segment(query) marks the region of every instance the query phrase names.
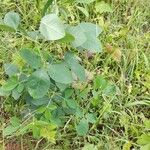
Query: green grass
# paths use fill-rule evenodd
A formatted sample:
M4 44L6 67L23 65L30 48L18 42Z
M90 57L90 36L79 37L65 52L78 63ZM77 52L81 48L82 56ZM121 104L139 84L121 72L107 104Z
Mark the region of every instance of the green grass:
M92 59L87 58L83 53L79 53L80 57L83 58L85 68L94 75L92 80L78 90L75 98L77 101L81 101L80 104L84 112L93 112L97 114L97 121L94 125L90 125L90 133L85 137L77 136L76 132L73 125L77 121L73 115L68 118L65 126L58 130L56 145L44 140L35 140L31 135L27 135L16 137L15 138L24 150L28 147L31 149L37 149L41 150L52 149L64 150L73 149L80 149L88 143L96 145L99 150L129 150L128 146L137 150L139 149L141 145L137 143L137 139L143 134L148 132L145 128L144 122L150 118L150 57L149 50L150 32L149 34L150 15L149 11L150 5L148 0L115 0L109 3L113 6L113 13L109 13L99 14L95 12L93 5L88 6L90 14L89 18L85 17L75 6L66 5L66 9L72 10L70 16L69 23L75 24L84 20L85 21L93 22L98 24L104 29L100 38L103 44L103 53L93 55ZM65 46L56 45L47 43L37 43L27 40L26 37L21 38L13 34L0 32L1 37L0 40L0 77L1 75L0 83L2 84L6 78L4 74L3 64L10 61L14 61L20 49L24 47L36 48L42 51L54 54L60 58L66 50ZM16 2L10 2L9 0L1 1L0 12L0 17L4 16L9 10L14 10L21 14L23 27L29 30L35 29L39 23L43 6L43 2L39 2L39 4L31 0L24 0ZM1 131L6 124L11 116L18 116L26 107L20 102L18 103L14 102L12 98L1 98L0 105L1 103ZM108 82L113 84L117 87L117 91L114 95L106 96L100 94L101 91L97 91L96 96L90 93L95 91L93 82L98 74L103 75L103 76ZM4 139L3 136L0 140L3 145L9 141L13 141L13 139ZM99 103L95 106L91 103L97 98Z

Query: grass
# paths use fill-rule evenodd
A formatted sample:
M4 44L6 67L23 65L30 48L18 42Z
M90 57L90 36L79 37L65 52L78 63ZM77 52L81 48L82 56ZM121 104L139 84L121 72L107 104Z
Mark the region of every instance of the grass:
M100 38L103 44L103 52L95 55L91 59L80 53L80 55L83 59L85 68L94 75L94 78L83 88L79 89L76 100L81 102L80 104L85 112L94 112L98 115L97 123L90 127L90 134L85 137L85 138L77 136L73 125L75 120L74 116L70 116L64 128L60 129L57 138L57 144L53 144L48 142L43 139L37 140L33 139L29 134L22 137L16 137L15 139L21 145L22 149L37 149L41 150L52 149L64 150L71 149L80 149L89 142L95 145L101 150L128 150L131 148L138 150L141 145L137 143L137 139L144 133L146 133L144 122L150 118L150 59L149 50L150 32L149 34L150 15L149 11L150 5L148 0L115 0L110 2L113 8L113 13L109 13L99 14L95 12L92 5L89 6L90 18L85 17L75 6L66 5L66 9L71 10L69 23L75 24L84 20L86 21L95 22L103 28L103 32ZM6 78L4 74L3 65L5 62L16 60L19 49L26 47L36 48L47 52L52 53L61 58L62 54L66 51L65 47L61 47L58 45L51 45L47 43L37 43L29 41L25 37L21 38L13 34L0 32L1 36L0 43L0 74L1 76L0 83L3 83ZM9 11L14 10L20 13L22 18L22 25L30 30L37 28L37 24L39 24L40 18L40 11L43 5L43 2L36 3L36 2L29 0L30 1L25 0L16 2L10 2L9 0L1 1L0 12L1 17ZM1 131L10 118L10 117L17 115L25 108L21 101L18 105L10 98L5 99L1 97ZM117 88L117 93L112 96L102 96L98 93L94 94L88 94L94 92L94 84L95 76L101 74L109 82L114 84ZM12 139L4 139L2 136L1 140L3 145L7 144L10 140L16 142ZM97 97L99 100L98 105L95 107L92 103Z

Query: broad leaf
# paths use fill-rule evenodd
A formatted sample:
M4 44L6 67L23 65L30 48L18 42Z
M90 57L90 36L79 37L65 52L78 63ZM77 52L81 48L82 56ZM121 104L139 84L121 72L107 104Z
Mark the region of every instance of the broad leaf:
M59 83L65 84L69 84L73 82L72 74L70 70L68 70L70 69L66 67L65 63L59 63L61 64L57 64L49 65L48 68L48 72L51 78L55 81Z
M66 30L68 30L66 31L73 35L75 39L72 43L73 48L74 47L78 47L83 44L86 40L86 37L83 31L80 27L81 26L76 26L74 27L68 26Z
M41 21L40 27L39 29L41 33L45 38L47 40L57 40L63 38L65 35L65 30L64 26L62 22L56 14L50 14L45 16L44 16Z
M85 81L86 79L85 70L83 66L81 66L75 57L72 53L69 52L65 54L65 60L71 69L73 73L74 72L76 76L77 76L80 81Z
M101 32L100 26L99 28L97 25L90 23L81 23L79 26L83 32L86 37L86 41L81 45L80 46L81 48L86 49L92 52L101 52L102 46L101 48L101 44L97 37L98 37Z
M19 73L19 69L15 64L11 64L7 63L8 64L4 64L5 73L10 76L12 76L18 73Z
M50 84L50 81L49 76L48 76L46 71L42 69L40 70L38 70L33 73L29 78L29 79L27 83L27 88L29 93L33 98L37 99L41 98L47 94Z
M9 12L5 15L4 19L4 23L8 26L16 30L17 30L18 27L20 22L20 18L18 14L18 13L13 12Z
M77 133L79 136L85 136L87 133L89 129L89 125L87 120L83 118L76 127Z
M87 32L93 36L96 37L100 36L99 35L102 31L102 30L99 26L92 23L83 22L79 24L80 28L85 32Z
M41 67L42 66L41 57L31 50L27 49L22 49L20 53L21 56L26 62L27 63L33 68L36 69Z
M10 78L9 78L7 82L3 85L2 89L5 91L10 91L14 89L18 84L19 82L18 83L18 78L16 77L12 77Z

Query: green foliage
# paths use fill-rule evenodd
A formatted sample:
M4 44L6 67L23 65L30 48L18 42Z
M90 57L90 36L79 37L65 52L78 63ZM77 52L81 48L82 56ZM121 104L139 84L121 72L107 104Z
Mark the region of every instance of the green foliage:
M36 69L41 67L42 65L41 59L40 56L39 56L34 52L32 50L26 49L22 49L20 52L21 57L25 60L27 64L29 64L32 68Z
M32 73L27 82L27 88L29 93L33 98L37 99L41 98L46 95L46 94L48 91L50 85L50 81L49 77L47 73L44 69L39 69L41 70L38 70Z
M58 63L60 64L52 64L51 66L51 63L48 67L48 72L51 78L55 81L59 83L65 84L69 84L73 82L73 79L72 74L68 67L63 63Z
M84 136L88 133L89 127L88 121L87 120L83 118L84 119L80 120L79 124L76 126L77 134L80 136Z
M39 28L41 33L45 38L47 40L57 40L63 38L65 35L65 28L62 22L56 14L49 14L51 15L47 15L43 17L41 21L40 28Z
M20 18L18 14L18 13L13 12L9 12L5 15L4 20L4 24L16 30L17 30L18 27L20 22Z

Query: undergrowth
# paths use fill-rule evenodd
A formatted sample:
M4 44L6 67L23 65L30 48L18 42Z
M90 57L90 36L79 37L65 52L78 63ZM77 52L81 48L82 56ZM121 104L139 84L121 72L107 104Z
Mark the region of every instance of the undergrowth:
M149 11L150 5L148 0L117 0L95 1L75 0L41 1L38 0L34 1L29 0L15 1L6 0L1 2L0 9L0 33L1 37L0 42L0 81L1 87L0 91L1 99L0 103L1 105L0 110L1 116L0 120L1 126L0 131L0 149L19 149L17 150L36 149L42 150L51 149L66 150L70 149L95 150L128 150L133 149L150 150L150 65L149 44L150 36L149 32L150 16ZM13 15L16 21L14 25L11 21ZM46 23L50 24L52 28L47 28ZM54 27L59 33L53 32ZM52 25L50 20L54 21Z

